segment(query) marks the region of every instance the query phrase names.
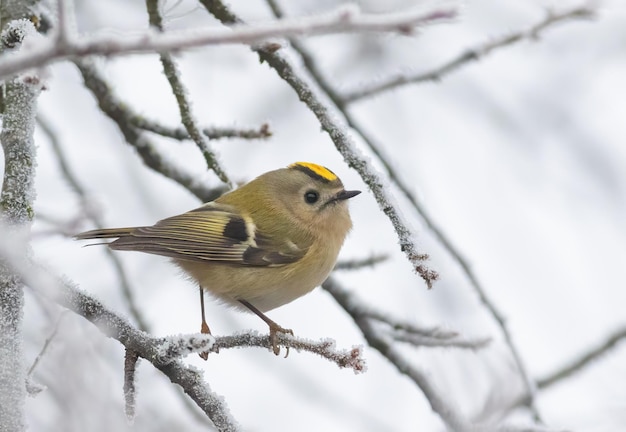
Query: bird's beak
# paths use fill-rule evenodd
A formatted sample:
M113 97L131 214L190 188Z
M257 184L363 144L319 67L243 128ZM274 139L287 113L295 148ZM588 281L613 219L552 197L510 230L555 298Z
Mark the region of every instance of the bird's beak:
M358 190L346 191L347 190L343 190L339 192L335 195L335 200L346 200L356 196L357 195L361 193L362 192Z

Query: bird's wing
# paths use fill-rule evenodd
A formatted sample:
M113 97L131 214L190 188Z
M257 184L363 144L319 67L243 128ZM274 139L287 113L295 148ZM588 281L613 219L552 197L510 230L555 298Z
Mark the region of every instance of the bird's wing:
M227 205L214 203L210 203L195 210L159 221L153 226L136 228L109 244L112 249L140 251L188 261L229 263L235 265L264 266L280 266L297 261L305 255L309 245L298 245L290 240L277 242L262 235L251 220Z

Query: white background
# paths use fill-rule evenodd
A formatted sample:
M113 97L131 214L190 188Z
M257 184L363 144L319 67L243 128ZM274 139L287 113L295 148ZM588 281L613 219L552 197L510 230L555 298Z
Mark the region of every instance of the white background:
M548 30L538 41L517 43L465 67L439 82L404 87L350 106L360 123L382 144L387 158L463 255L504 316L530 375L539 379L596 344L625 324L626 233L625 229L626 9L622 1L604 1L596 21L566 22ZM457 330L467 337L493 337L491 346L479 352L406 347L406 357L428 373L448 399L468 416L477 415L488 401L503 401L523 389L501 333L454 262L396 190L392 189L414 231L419 250L431 254L430 266L441 273L441 280L429 292L400 251L393 228L367 192L351 201L354 228L342 252L342 258L358 258L383 252L391 259L375 268L338 275L339 281L371 305L419 324ZM418 389L374 350L367 348L368 373L355 375L311 354L292 352L286 360L260 349L226 350L204 362L192 355L186 361L202 370L209 385L226 400L234 417L249 431L438 431L444 428ZM199 122L203 125L253 127L269 121L273 135L268 141L225 140L212 143L229 175L239 182L298 160L321 163L339 174L347 188L367 190L356 173L346 166L315 119L287 85L244 46L203 48L177 56ZM99 111L71 62L53 65L47 91L40 97L40 112L53 124L73 169L109 226L144 225L193 208L200 203L185 190L143 166L116 126ZM573 1L475 1L464 2L456 21L425 29L418 36L376 35L317 37L306 41L327 77L345 91L398 72L426 71L472 47L540 22L549 6L559 9L579 4ZM71 314L62 320L58 337L34 376L49 389L26 402L31 431L130 431L123 414L122 347L81 318ZM583 372L539 395L538 408L549 427L580 431L618 431L626 426L626 351L620 345ZM190 333L199 329L197 290L164 258L134 253L120 253L139 303L155 335ZM121 314L129 314L114 273L103 251L49 232L50 224L35 223L34 254ZM116 94L138 112L172 126L179 124L178 111L156 55L144 55L99 61ZM364 343L357 328L326 292L318 290L268 315L301 337L335 339L340 348ZM185 407L177 390L146 361L139 366L136 430L207 430ZM37 212L67 221L78 213L77 199L63 178L45 135L38 131ZM79 31L119 34L148 27L144 3L135 1L80 1L76 6ZM218 185L193 143L159 140L159 149L203 181ZM54 325L29 293L25 318L27 364L34 358ZM209 303L208 321L216 335L266 327L258 318ZM166 3L168 29L219 25L192 1ZM233 10L249 22L271 17L263 1L232 1ZM290 4L289 14L317 13L336 6L335 1ZM398 0L391 2L361 1L363 10L378 11L412 7L416 2ZM528 416L522 411L507 420L526 423ZM285 53L298 63L298 58L286 48Z

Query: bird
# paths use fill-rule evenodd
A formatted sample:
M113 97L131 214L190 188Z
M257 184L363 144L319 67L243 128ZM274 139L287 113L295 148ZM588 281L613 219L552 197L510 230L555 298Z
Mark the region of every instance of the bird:
M190 211L161 220L150 226L97 229L76 234L75 239L114 239L103 243L113 250L136 251L168 257L192 279L199 283L202 315L201 333L211 334L204 312L204 291L208 292L217 300L241 310L247 310L259 316L269 327L270 342L274 353L279 355L277 333L293 334L293 330L281 327L264 313L291 302L308 293L323 282L332 270L345 239L352 226L347 201L362 192L355 190L346 190L336 174L324 166L308 162L295 162L286 167L267 172L216 199ZM201 357L206 360L208 353L202 353Z

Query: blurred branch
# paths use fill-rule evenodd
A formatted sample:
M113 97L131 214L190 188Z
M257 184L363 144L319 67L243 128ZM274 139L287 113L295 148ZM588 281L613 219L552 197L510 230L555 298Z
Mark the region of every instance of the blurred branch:
M435 386L428 375L409 363L398 349L395 340L403 339L377 329L373 318L374 314L367 305L360 302L358 298L343 287L331 276L322 284L322 288L329 292L341 307L349 314L361 331L369 345L380 352L383 356L403 374L413 381L425 396L433 411L437 413L450 431L460 432L483 431L506 432L519 431L538 432L542 431L546 432L552 430L539 426L518 427L505 425L496 426L477 423L475 424L466 419L456 407L453 400L440 392ZM462 343L454 345L452 339L458 335L454 332L447 332L434 328L432 329L417 329L417 333L435 335L442 342L436 346L456 346L474 349L482 348L489 340L478 340L471 342L464 347ZM412 327L402 323L399 328L410 328ZM383 318L382 314L378 314L378 318ZM428 343L434 342L432 338ZM388 320L378 319L385 322Z
M59 330L61 322L65 317L69 311L62 311L59 315L55 323L51 333L44 343L41 350L33 362L33 363L27 372L27 379L30 379L39 363L46 353L52 341L56 336Z
M484 348L490 344L491 340L490 338L467 339L457 338L435 338L421 335L413 334L409 332L396 331L390 334L392 338L400 342L405 342L417 347L423 346L428 347L444 347L478 350Z
M543 389L552 385L577 373L597 359L618 345L622 340L626 339L626 328L622 328L613 333L603 342L599 345L589 350L571 361L562 368L542 378L537 380L537 388Z
M357 171L363 180L367 184L382 210L391 222L399 239L400 247L429 288L438 277L438 273L425 266L424 261L428 259L428 255L418 252L414 240L414 235L402 217L388 189L379 175L370 165L369 161L357 148L353 140L348 134L346 126L340 122L336 115L319 98L308 83L304 81L288 60L271 49L262 48L254 48L261 60L274 69L283 80L291 86L301 100L311 110L318 120L323 130L325 130L348 165ZM200 0L207 10L223 23L228 25L241 24L242 20L234 14L219 0Z
M537 379L535 385L538 390L544 390L577 374L614 348L621 342L626 339L626 326L609 335L603 342L572 359L562 367L542 378ZM527 405L530 397L526 394L518 398L509 405L504 411L508 412L518 407Z
M146 165L156 171L180 184L204 202L212 201L227 191L225 187L209 188L198 182L196 177L171 164L157 150L155 145L142 131L135 127L129 119L132 115L121 101L117 99L109 85L101 76L92 62L85 60L74 60L82 75L85 85L92 93L96 99L101 110L116 123L128 143L134 147Z
M257 139L265 139L271 137L272 133L268 124L264 123L257 129L240 129L219 127L203 128L202 133L211 140L226 138ZM130 123L134 126L138 128L169 138L175 139L180 141L190 139L188 132L183 128L173 128L161 125L160 123L146 119L137 115L129 118Z
M347 260L342 260L336 263L333 271L359 270L365 267L372 267L387 260L390 257L386 254L374 254L367 258Z
M392 364L397 368L399 372L405 375L415 383L425 396L434 412L438 414L449 429L458 432L471 430L468 422L454 406L454 402L445 397L433 384L427 374L412 365L402 356L393 340L376 329L371 320L365 317L353 295L338 284L331 275L322 285L344 309L351 317L357 325L370 346L377 350Z
M93 210L93 206L90 201L86 191L72 171L66 158L56 133L46 117L39 113L38 116L38 124L43 132L48 138L60 169L63 176L78 197L80 206L83 212L96 228L104 228L105 226L99 213ZM113 266L118 279L120 288L125 299L130 313L140 329L143 331L148 331L149 327L146 320L137 305L135 298L127 273L118 256L110 248L105 248L104 251ZM75 231L68 235L75 235Z
M218 162L216 156L210 147L207 139L201 131L194 117L187 95L187 90L182 82L180 71L173 58L168 52L160 52L160 60L163 67L164 73L169 83L178 105L182 123L190 137L194 141L201 152L209 169L213 170L220 180L225 183L232 190L233 185L226 173ZM146 0L150 26L154 28L162 34L164 30L163 21L159 11L159 0Z
M72 57L77 58L96 55L107 56L116 56L142 53L169 52L209 45L232 44L260 45L269 38L275 38L301 35L308 36L337 33L376 32L397 32L405 34L412 34L415 28L451 19L456 15L456 11L443 9L427 13L408 11L400 13L374 14L361 14L357 8L344 6L325 14L300 17L263 23L237 26L229 30L210 28L171 32L163 35L152 31L120 35L104 34L96 36L75 35L66 28L55 32L36 46L24 53L19 53L0 63L0 78L4 78L32 68L42 67L52 62Z
M361 89L346 93L342 97L344 103L349 104L405 85L431 81L438 82L448 75L471 63L479 60L495 51L525 40L537 40L543 32L559 23L570 20L590 19L595 17L596 9L588 3L581 6L561 11L548 11L544 19L527 29L500 37L469 49L434 69L423 73L408 75L404 74L375 83L363 86Z
M447 340L455 338L459 336L458 332L450 330L441 329L439 326L431 327L423 327L397 319L393 315L383 313L361 305L359 307L360 313L363 317L384 323L390 326L395 330L399 330L405 332L421 336L443 340Z

